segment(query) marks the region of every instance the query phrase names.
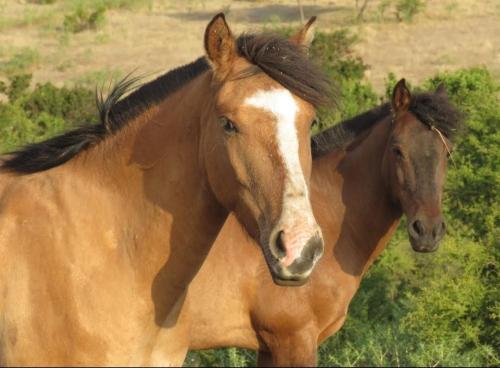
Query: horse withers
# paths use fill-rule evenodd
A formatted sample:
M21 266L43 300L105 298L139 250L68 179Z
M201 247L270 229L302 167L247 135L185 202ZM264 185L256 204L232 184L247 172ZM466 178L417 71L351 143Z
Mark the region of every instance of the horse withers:
M444 233L444 222L440 211L447 166L447 156L452 149L452 142L461 122L460 114L450 102L441 87L434 93L425 93L412 96L402 80L395 87L391 103L373 109L322 132L313 138L313 168L311 182L311 195L314 212L322 228L325 241L325 254L312 274L309 283L299 288L280 288L272 283L259 250L242 228L234 216L230 216L188 292L188 313L191 325L190 346L192 350L233 346L258 350L260 366L298 366L317 365L317 345L339 330L345 321L349 304L365 272L389 242L404 213L408 220L408 235L414 251L425 252L435 250ZM242 268L234 266L244 262L248 267Z
M101 124L76 129L2 157L0 183L0 363L7 365L158 365L181 364L187 347L187 326L182 313L187 287L197 272L230 211L234 212L251 235L259 241L270 262L274 280L286 284L303 284L322 252L322 236L311 209L308 184L311 168L310 127L315 115L315 107L324 102L329 80L307 57L302 46L274 36L254 35L233 36L223 15L219 14L208 25L205 32L206 56L166 74L123 97L131 87L133 80L124 80L104 99L99 102ZM299 37L296 42L305 41L307 37ZM245 261L237 267L246 268Z

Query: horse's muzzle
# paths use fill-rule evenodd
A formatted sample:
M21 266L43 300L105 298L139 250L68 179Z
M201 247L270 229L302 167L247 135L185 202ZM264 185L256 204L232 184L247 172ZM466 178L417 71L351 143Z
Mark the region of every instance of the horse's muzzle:
M426 253L435 251L438 247L440 241L443 237L446 231L446 227L442 217L438 216L433 218L419 217L408 222L408 228L407 228L411 244L413 249L418 252Z
M294 259L290 264L286 255L286 251L282 250L278 252L277 262L271 266L271 270L274 282L278 285L283 286L301 286L307 281L316 263L321 257L323 253L324 247L323 241L319 234L316 234L310 238L302 249L300 256ZM283 246L279 244L281 238L278 236L276 246L279 248Z

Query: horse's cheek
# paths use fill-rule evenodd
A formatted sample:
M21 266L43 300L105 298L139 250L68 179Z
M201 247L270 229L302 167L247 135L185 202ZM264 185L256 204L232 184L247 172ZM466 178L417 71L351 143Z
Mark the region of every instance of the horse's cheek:
M399 185L399 186L403 187L404 185L405 180L404 177L404 171L403 169L399 164L396 168L396 175L397 181Z

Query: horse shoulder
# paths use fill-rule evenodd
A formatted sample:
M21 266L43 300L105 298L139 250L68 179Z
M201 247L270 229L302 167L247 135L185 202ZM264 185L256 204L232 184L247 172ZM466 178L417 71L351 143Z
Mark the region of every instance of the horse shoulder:
M0 291L2 299L0 312L2 317L1 326L0 348L6 363L13 362L20 364L32 357L29 345L41 337L49 337L43 322L43 318L47 316L46 311L47 303L42 302L47 299L44 295L51 292L45 287L50 280L48 276L54 268L48 257L47 251L51 243L51 227L54 209L51 203L51 183L40 175L28 176L2 176L2 186L0 192ZM47 356L39 351L41 357Z
M94 204L86 204L95 193L94 188L87 187L87 192L81 192L84 181L70 176L61 176L56 171L10 178L2 187L0 193L0 313L0 350L7 360L16 364L40 361L57 365L73 363L80 360L96 364L106 357L106 352L110 345L102 333L97 335L95 325L113 319L100 314L99 304L108 296L100 287L107 279L107 274L96 274L92 272L98 265L108 261L106 270L111 270L111 275L119 274L113 264L103 256L109 253L99 242L103 237L97 223L95 227L79 222L96 216L95 212L83 215L78 213L86 206L94 208ZM59 345L60 340L67 341L69 345ZM99 286L91 280L99 278ZM16 335L11 331L17 331L17 338L11 338ZM37 341L46 341L42 346Z
M0 242L4 244L7 235L11 239L10 241L18 245L22 244L40 247L46 242L54 243L64 228L61 219L67 215L65 205L57 179L49 173L41 173L32 175L13 177L2 189L0 193L0 223L2 227L4 236L0 238Z

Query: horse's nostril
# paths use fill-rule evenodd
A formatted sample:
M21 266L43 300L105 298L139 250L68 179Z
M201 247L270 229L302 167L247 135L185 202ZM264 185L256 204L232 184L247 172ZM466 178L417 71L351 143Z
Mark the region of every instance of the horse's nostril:
M303 260L309 262L313 262L319 258L322 254L323 250L323 243L320 237L314 236L307 243L302 252L301 256Z
M313 248L313 261L318 259L323 253L323 242L321 238L317 237L315 237Z
M432 234L434 239L436 239L439 237L444 235L445 234L446 226L444 222L440 222L438 226L437 225L434 231L433 229L433 234Z
M282 231L280 231L276 239L276 250L278 259L281 259L285 257L286 255L286 249L282 238L284 234L284 232Z
M432 237L433 239L437 239L441 237L445 234L446 230L446 225L443 221L436 225L432 231Z
M423 227L420 221L419 220L415 220L412 225L413 229L418 236L421 236L423 233Z

